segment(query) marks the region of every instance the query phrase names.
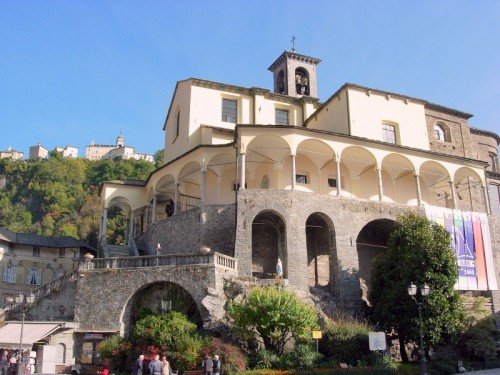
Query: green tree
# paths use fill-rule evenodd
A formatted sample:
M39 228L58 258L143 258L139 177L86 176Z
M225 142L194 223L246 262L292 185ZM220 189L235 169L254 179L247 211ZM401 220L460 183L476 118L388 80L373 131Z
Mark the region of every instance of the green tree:
M413 283L420 287L425 284L430 286L431 291L422 308L425 343L430 347L455 337L461 328L463 319L463 311L458 292L454 288L458 273L458 266L450 245L450 235L443 226L431 222L424 217L412 212L399 217L389 238L387 251L375 258L371 282L370 301L372 305L372 320L382 329L389 333L396 332L400 341L401 355L404 361L408 359L403 345L409 341L418 342L419 334L419 323L417 306L407 292L407 286Z
M286 343L293 338L298 342L310 339L311 331L318 327L317 316L313 306L300 302L293 291L286 290L280 287L270 287L252 289L243 303L229 302L228 312L234 323L234 329L245 339L261 341L266 349L278 354L282 354Z
M169 358L173 367L185 369L190 368L199 359L202 348L208 345L208 341L198 334L196 324L189 321L186 315L175 311L171 311L158 315L149 315L137 322L134 327L132 336L132 340L138 343L142 341L147 345L159 346L167 349Z

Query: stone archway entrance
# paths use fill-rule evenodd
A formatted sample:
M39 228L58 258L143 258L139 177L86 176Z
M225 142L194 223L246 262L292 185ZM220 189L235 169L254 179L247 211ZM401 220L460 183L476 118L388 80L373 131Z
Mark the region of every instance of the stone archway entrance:
M135 323L142 318L150 314L160 314L167 311L176 311L187 315L188 319L194 323L200 328L202 327L202 319L196 303L192 297L185 289L174 283L170 282L158 282L146 285L140 289L131 297L126 306L123 318L124 331L125 337L129 336Z
M313 213L308 218L306 222L306 237L307 249L308 269L309 287L329 286L331 278L331 264L336 264L332 260L335 255L335 249L334 230L330 219L323 214L319 213Z
M274 273L276 273L276 266L278 257L282 260L283 266L283 277L286 278L287 272L286 230L284 221L277 213L270 211L258 213L252 223L252 276L260 278L272 278Z
M359 270L358 274L359 278L360 286L362 293L362 299L369 304L369 299L368 299L370 287L372 266L373 259L378 255L382 253L386 250L389 237L394 228L394 221L389 219L377 219L365 225L358 235L356 242L359 266Z

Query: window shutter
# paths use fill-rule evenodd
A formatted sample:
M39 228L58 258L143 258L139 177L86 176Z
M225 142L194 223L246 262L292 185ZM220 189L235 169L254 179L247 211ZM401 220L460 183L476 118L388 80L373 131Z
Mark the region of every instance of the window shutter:
M16 267L14 266L11 267L11 272L10 277L11 283L16 283Z
M3 276L3 282L9 282L8 279L8 274L9 268L6 264L4 267Z
M26 284L30 284L31 272L33 271L29 270L28 271L26 277Z
M37 271L37 275L36 279L37 285L41 285L41 271L39 268Z

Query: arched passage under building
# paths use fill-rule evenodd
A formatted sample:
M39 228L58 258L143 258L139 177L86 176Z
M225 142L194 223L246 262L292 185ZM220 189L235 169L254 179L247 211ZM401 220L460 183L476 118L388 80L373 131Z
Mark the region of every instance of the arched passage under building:
M321 287L330 285L330 280L334 279L333 271L331 266L336 264L335 234L332 222L329 217L321 213L313 213L308 218L306 222L306 233L307 253L308 267L309 287Z
M258 214L252 222L252 276L260 278L272 278L276 271L276 265L279 256L283 264L283 277L286 278L287 272L287 265L288 261L286 247L286 234L285 223L282 217L275 212L271 211L266 211Z
M386 250L389 237L394 229L394 221L389 219L377 219L366 224L359 233L356 241L358 258L359 269L358 273L361 291L362 291L362 299L369 304L369 299L368 299L370 287L371 279L372 263L375 257L382 253Z
M175 311L185 314L191 322L195 323L200 329L202 326L202 318L195 301L189 293L182 287L172 282L157 282L145 285L134 293L134 294L129 300L125 308L122 320L125 337L127 337L131 334L133 327L138 320L150 314L159 314L169 311Z

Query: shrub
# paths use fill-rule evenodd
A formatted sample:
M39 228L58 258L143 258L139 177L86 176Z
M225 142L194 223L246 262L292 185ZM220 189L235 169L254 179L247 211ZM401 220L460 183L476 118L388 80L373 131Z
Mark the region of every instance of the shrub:
M250 358L250 364L251 368L260 369L269 369L277 366L279 362L279 356L273 352L269 350L264 349L260 349L255 352Z
M280 368L285 369L311 369L317 366L318 362L322 357L322 355L318 353L309 345L303 344L299 344L294 347L293 350L287 353L281 357L280 362Z
M345 318L336 322L330 321L326 324L326 331L324 337L320 342L320 350L327 358L331 358L338 362L344 362L352 365L356 365L358 360L370 354L368 337L368 333L372 330L370 326L367 322L361 322L353 319Z
M223 369L222 372L227 375L233 375L245 370L247 360L245 356L238 348L231 344L225 343L221 340L217 338L212 338L211 344L202 351L210 355L219 354Z

